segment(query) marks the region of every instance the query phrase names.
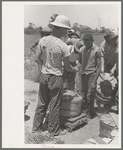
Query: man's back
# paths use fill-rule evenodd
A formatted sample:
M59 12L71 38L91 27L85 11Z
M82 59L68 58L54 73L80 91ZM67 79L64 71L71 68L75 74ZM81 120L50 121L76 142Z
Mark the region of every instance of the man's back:
M41 57L42 61L43 59L42 71L43 73L48 74L54 74L59 76L63 74L62 65L62 58L65 57L69 56L70 54L70 53L67 46L61 39L57 38L54 36L50 35L50 36L45 37L40 40L39 43L39 47L41 47L42 54Z

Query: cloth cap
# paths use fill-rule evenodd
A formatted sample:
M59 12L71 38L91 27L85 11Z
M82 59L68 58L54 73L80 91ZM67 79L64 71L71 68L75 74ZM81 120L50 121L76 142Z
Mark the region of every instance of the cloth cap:
M75 50L80 53L81 52L80 48L85 45L83 43L82 41L79 41L75 43L74 46Z
M70 39L65 43L68 45L73 45L80 40L76 38L72 38Z
M54 22L50 22L50 24L56 26L64 28L71 29L70 27L70 23L69 19L65 16L64 15L60 15L58 16L57 16Z
M83 40L93 40L93 35L89 32L87 33L85 33L83 37Z

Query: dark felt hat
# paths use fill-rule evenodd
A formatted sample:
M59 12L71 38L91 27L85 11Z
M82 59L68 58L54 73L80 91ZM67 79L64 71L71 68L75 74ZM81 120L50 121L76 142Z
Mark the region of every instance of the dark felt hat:
M119 36L117 35L112 32L110 33L108 33L108 34L104 36L104 38L106 41L110 41L110 40L115 38Z

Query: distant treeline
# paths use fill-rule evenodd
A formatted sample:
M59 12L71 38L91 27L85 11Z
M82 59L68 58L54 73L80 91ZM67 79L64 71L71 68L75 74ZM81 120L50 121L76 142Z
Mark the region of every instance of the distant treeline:
M34 27L29 26L25 28L24 29L24 34L40 34L40 32L42 28L43 27L38 27L34 28Z
M96 33L109 33L110 31L110 29L104 27L100 27L100 29L93 29L87 26L88 25L83 25L76 23L74 23L71 27L71 29L73 29L80 32L80 34L87 32ZM26 28L24 28L24 33L27 34L39 34L41 29L42 29L41 25L40 27L36 27L33 23L29 23L29 26ZM51 26L50 22L54 22L56 17L59 15L57 14L53 14L50 18L48 25L48 26L52 28L52 24Z
M72 27L72 29L73 29L80 32L81 34L86 32L97 33L105 33L110 32L110 29L103 27L102 26L100 30L99 31L96 27L96 29L91 29L90 27L86 26L82 26L79 28L77 24L77 27L75 23ZM40 34L40 32L42 28L41 26L39 27L34 28L34 27L29 26L29 27L24 28L24 34Z

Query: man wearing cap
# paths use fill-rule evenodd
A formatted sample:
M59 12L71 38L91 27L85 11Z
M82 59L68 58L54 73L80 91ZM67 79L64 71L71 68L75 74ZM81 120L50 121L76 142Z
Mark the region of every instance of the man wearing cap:
M80 32L79 31L75 31L71 33L67 32L69 33L67 33L70 38L70 40L69 38L66 42L67 45L73 45L77 42L80 41Z
M69 20L66 16L61 15L57 16L54 22L50 22L51 26L52 24L54 28L53 30L53 34L46 37L46 36L42 38L39 42L37 52L36 50L36 55L37 63L42 64L41 72L40 77L39 91L38 98L38 104L35 112L32 131L33 132L41 131L42 129L43 120L47 110L48 107L49 111L48 128L48 133L53 135L55 136L61 134L62 134L60 125L59 112L59 107L61 98L61 94L63 81L63 72L62 61L64 61L64 66L66 70L73 72L77 72L79 68L75 67L72 67L69 62L69 58L70 54L69 50L67 46L63 41L66 35L66 31L70 28L70 24ZM39 59L41 56L41 62L40 59Z
M98 47L94 44L93 35L89 32L90 33L85 33L83 37L84 46L81 49L81 56L79 61L81 65L80 69L81 83L81 91L80 91L85 101L85 106L84 104L88 117L91 118L95 117L96 114L93 109L94 107L94 100L96 89L96 83L100 73L101 69L101 53Z
M83 45L84 46L83 42L81 41L76 42L74 45L69 45L68 48L69 46L69 50L71 54L69 58L70 65L71 64L73 67L77 66L77 61L79 57L79 53L81 52L80 49ZM67 82L67 89L69 90L73 90L74 92L75 88L75 79L76 73L74 72L70 72L65 69L64 71L63 78L65 82L66 84Z
M101 72L104 73L110 73L110 75L113 75L118 76L118 66L117 68L118 64L118 35L117 35L112 32L104 36L105 41L102 42L100 46L101 54L101 59L102 63Z

